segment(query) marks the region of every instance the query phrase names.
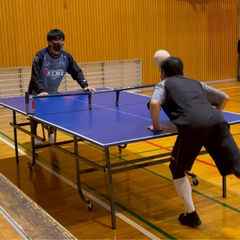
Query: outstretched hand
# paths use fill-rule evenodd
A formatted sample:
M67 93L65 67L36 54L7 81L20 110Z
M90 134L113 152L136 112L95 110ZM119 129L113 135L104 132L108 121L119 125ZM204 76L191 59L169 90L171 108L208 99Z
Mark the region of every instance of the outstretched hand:
M148 126L148 129L154 132L158 132L163 130L162 126L158 125L160 126L158 128L154 128L151 124L151 126Z
M87 91L95 91L95 88L90 87L86 87L82 90Z
M42 92L38 94L36 95L39 96L50 95L46 92Z

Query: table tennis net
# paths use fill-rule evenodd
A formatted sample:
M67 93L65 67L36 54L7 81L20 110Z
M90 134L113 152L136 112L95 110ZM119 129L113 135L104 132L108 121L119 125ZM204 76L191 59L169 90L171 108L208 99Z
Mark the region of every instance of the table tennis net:
M143 104L147 109L147 103L151 97L126 91L120 91L119 96L118 103L116 103L117 98L115 91L110 91L108 92L103 92L100 94L94 94L96 93L91 94L91 101L89 102L89 94L75 94L73 91L72 94L67 94L63 93L51 95L47 97L37 98L30 99L29 106L29 112L37 116L52 114L56 114L69 112L84 111L96 110L105 108L118 109L124 106L127 106ZM32 101L34 101L34 107L32 107Z

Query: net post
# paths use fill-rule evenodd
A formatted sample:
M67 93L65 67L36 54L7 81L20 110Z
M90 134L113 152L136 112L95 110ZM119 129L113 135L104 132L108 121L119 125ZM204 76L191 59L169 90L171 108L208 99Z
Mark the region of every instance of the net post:
M116 106L119 106L119 100L120 90L117 90L116 93L116 104L115 102Z
M27 92L25 92L25 98L26 110L26 114L29 115L34 115L35 113L35 102L32 95L28 95L30 94ZM29 108L29 101L31 97L32 101L32 110L30 113Z
M29 114L29 93L27 92L25 92L25 99L26 109L26 113Z
M30 114L34 115L35 113L35 101L36 100L32 99L32 113Z
M90 91L88 94L88 98L89 110L93 109L92 108L92 101L91 103L92 98L92 94Z

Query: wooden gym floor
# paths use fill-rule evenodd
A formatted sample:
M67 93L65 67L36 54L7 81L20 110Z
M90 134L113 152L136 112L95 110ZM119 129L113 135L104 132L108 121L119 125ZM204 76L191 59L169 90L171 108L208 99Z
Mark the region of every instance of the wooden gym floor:
M73 235L78 239L218 239L240 239L240 180L231 175L227 177L227 197L222 199L222 179L217 170L213 161L208 154L199 156L195 162L192 171L198 175L199 186L193 186L193 197L196 209L202 221L202 225L194 229L180 225L177 219L178 215L185 210L172 184L170 171L168 167L168 163L122 173L115 174L113 178L117 215L117 228L113 231L111 224L106 174L99 172L90 173L82 175L83 187L86 195L94 205L92 211L88 211L78 195L76 188L75 171L75 160L70 157L50 148L42 149L37 151L37 163L30 172L27 163L31 157L30 146L30 137L18 131L18 137L20 153L20 163L16 164L13 142L13 130L9 123L12 119L12 111L0 107L0 172L25 194L42 208ZM171 151L175 141L175 137L130 144L120 154L115 146L110 149L112 161L127 161L136 155L147 156L153 153L162 153ZM233 83L216 84L212 86L225 92L232 98L224 110L234 112L240 113L240 82L231 82ZM0 239L23 239L1 213L0 216ZM87 142L83 142L78 144L81 153L100 162L104 160L104 153L100 148L94 147ZM231 132L240 148L240 124L231 126ZM65 134L58 133L58 140L69 139ZM23 116L18 116L19 121L24 120ZM81 163L81 168L86 167ZM71 148L70 144L65 148Z

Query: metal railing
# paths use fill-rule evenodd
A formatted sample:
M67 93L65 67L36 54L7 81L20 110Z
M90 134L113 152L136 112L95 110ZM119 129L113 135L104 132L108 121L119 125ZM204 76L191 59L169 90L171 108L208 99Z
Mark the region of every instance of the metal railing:
M97 88L98 87L106 87L117 88L133 86L140 86L142 83L142 68L141 59L128 59L126 60L122 60L99 62L94 62L80 63L78 64L82 71L90 86ZM31 75L31 66L27 67L0 68L0 98L6 97L19 96L24 95L28 88L29 83ZM80 89L80 87L77 82L72 79L71 75L67 74L66 73L59 88L59 91L68 91Z

